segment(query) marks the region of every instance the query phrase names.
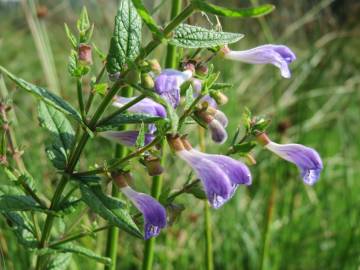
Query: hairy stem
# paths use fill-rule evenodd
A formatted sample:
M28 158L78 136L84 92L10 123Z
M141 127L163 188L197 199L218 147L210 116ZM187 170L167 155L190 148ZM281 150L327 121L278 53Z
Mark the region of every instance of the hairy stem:
M85 119L85 113L84 104L83 93L82 84L82 80L83 79L79 78L77 80L77 94L79 106L80 113L82 117L82 119Z

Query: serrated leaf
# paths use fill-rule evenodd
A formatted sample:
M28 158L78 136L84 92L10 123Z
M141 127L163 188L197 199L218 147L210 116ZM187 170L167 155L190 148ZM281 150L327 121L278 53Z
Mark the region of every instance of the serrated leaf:
M79 112L74 109L68 102L46 89L32 84L22 79L17 77L13 74L4 68L5 67L0 66L0 71L7 75L17 86L26 91L32 94L49 105L53 107L59 111L71 117L83 125L84 125L81 119Z
M71 260L72 254L70 253L58 253L52 255L50 260L47 265L46 269L49 270L66 270L68 267Z
M8 223L15 234L18 241L20 243L26 247L29 248L35 248L38 244L33 231L32 227L30 223L23 214L15 212L5 212L7 213L3 213L4 217L6 218Z
M77 21L77 28L80 33L85 33L90 27L90 23L86 7L85 6L83 7L78 20Z
M101 256L97 254L91 250L81 246L71 243L65 243L67 244L58 245L53 247L53 248L62 252L68 252L85 256L96 261L104 264L109 265L111 264L111 258Z
M193 4L195 4L196 8L202 11L216 15L221 16L238 18L251 17L256 17L263 16L271 12L275 9L275 6L268 4L262 5L257 7L245 8L236 9L234 8L228 8L212 4L209 3L203 0L192 0Z
M94 84L93 89L94 92L102 96L104 96L105 95L107 91L108 85L107 83L97 83L99 84Z
M66 35L71 44L74 49L76 49L78 45L77 39L76 38L71 31L66 23L64 24Z
M132 2L134 5L138 13L151 32L155 35L160 38L163 37L162 30L161 32L160 28L155 21L149 12L143 4L141 0L132 0Z
M135 124L144 123L146 124L155 123L161 120L163 120L163 118L149 115L147 114L133 113L122 113L116 115L110 119L105 122L101 123L97 128L97 131L102 131L118 129L121 126L127 124Z
M186 48L211 48L222 45L229 44L236 42L241 39L244 35L239 33L219 32L201 27L184 24L181 24L175 29L173 37L170 39L169 43L176 46Z
M120 200L112 197L110 197L103 193L99 185L89 185L81 184L80 188L82 196L82 199L92 210L110 223L116 226L137 237L142 238L142 234L132 219L131 216L127 210L126 204Z
M23 195L1 195L0 198L0 212L19 211L40 211L44 210L32 197Z
M113 35L110 42L110 47L107 59L107 64L106 66L109 73L113 74L117 72L122 71L127 63L130 63L136 59L140 52L141 40L141 19L131 0L122 0L119 7L117 14L115 18L115 25Z
M65 168L68 158L69 152L74 140L75 133L69 121L65 117L62 113L47 105L43 102L39 102L38 110L40 125L50 131L52 140L51 144L46 147L46 152L48 157L53 164L56 168L62 170Z

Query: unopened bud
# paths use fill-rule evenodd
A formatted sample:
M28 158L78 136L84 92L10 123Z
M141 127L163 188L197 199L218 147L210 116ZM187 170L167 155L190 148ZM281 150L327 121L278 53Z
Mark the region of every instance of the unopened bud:
M209 129L211 133L211 137L212 139L215 143L222 144L226 141L228 136L226 131L225 129L219 121L215 119L213 119L208 125Z
M146 62L148 62L150 66L150 70L154 72L156 74L160 74L161 72L161 67L159 63L156 59L151 59Z
M228 101L228 97L226 95L219 91L210 91L210 95L215 101L219 106L226 104Z
M129 185L127 184L132 181L132 177L131 177L130 173L126 172L112 172L111 175L114 182L119 188L123 188Z
M154 87L154 81L152 77L147 73L142 73L141 76L141 85L146 88L151 89L155 88Z
M208 73L208 67L204 65L200 64L196 66L196 72L200 75L207 75Z
M228 123L228 119L226 115L221 111L214 108L210 106L208 106L206 110L206 111L222 124L223 127L227 127Z
M224 56L230 52L230 50L226 44L225 46L220 49L218 53L218 55L223 57Z
M126 76L127 83L128 81L130 84L134 84L138 83L140 75L137 69L130 69Z
M168 143L172 149L173 150L176 152L184 150L185 148L182 141L178 135L167 135L167 139Z
M81 43L80 45L79 43L78 52L79 62L84 65L91 65L92 63L92 50L91 46L87 44Z
M267 135L266 133L261 133L257 135L256 138L259 143L263 146L264 146L271 142L271 141Z
M148 171L148 174L151 176L161 175L162 174L164 170L162 166L159 158L151 156L149 156L145 158L144 163Z

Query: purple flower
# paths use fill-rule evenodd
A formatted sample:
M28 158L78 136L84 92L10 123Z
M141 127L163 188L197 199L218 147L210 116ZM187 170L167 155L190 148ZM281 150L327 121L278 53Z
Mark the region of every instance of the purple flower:
M180 101L180 88L183 83L188 80L192 77L192 73L189 69L183 72L177 70L171 69L165 69L156 77L155 82L155 91L166 100L175 108L177 107Z
M281 72L281 75L285 78L290 78L291 74L288 65L296 59L295 54L287 47L283 45L277 45L267 44L269 45L264 45L247 50L241 51L230 51L227 47L223 49L224 57L227 59L237 60L243 62L254 64L272 64L279 68Z
M100 132L99 135L105 138L124 145L129 146L134 146L136 142L137 138L139 134L139 131L131 130L127 131L108 131ZM154 140L155 136L154 135L150 133L146 133L145 136L145 142L144 140L145 145L149 144L150 143Z
M140 101L132 106L128 109L129 112L138 113L148 114L152 116L156 116L164 118L168 115L167 114L165 108L161 105L151 99L147 98L145 98ZM136 98L137 97L133 97L129 98L125 97L117 96L114 102L113 101L113 105L120 108L129 102ZM156 129L155 124L151 124L147 127L149 127L149 131L150 133L154 133Z
M129 112L138 113L142 113L160 117L165 118L166 116L166 111L164 107L151 99L147 98L145 98L140 101L132 106L128 109ZM121 107L136 98L136 97L127 98L125 97L117 96L113 104L113 105L117 107Z
M227 127L228 123L228 119L226 115L221 111L219 110L215 110L215 112L213 114L214 119L215 119L225 128Z
M320 176L323 166L322 161L319 155L314 149L298 144L286 144L282 145L270 141L264 147L276 154L282 158L290 162L295 164L299 169L302 177L305 184L312 185L317 182Z
M208 127L210 131L212 140L216 143L221 144L222 144L227 140L228 136L228 135L224 127L221 122L214 118L208 123Z
M201 181L203 185L209 202L214 208L218 208L222 206L226 201L230 199L233 193L233 188L229 178L225 172L215 163L209 159L204 156L201 152L184 150L179 150L181 151L177 151L178 156L188 163L188 165L192 167Z
M164 207L157 201L152 197L146 194L137 192L128 186L127 186L120 189L123 194L130 199L138 210L143 214L144 218L144 230L145 234L144 236L145 240L158 235L160 232L160 230L166 226L166 211Z
M194 92L194 97L197 97L201 92L202 87L202 83L201 80L197 79L192 79L192 84ZM214 108L217 108L217 104L215 100L209 95L205 95L201 100L201 102L207 102L209 105L210 106Z

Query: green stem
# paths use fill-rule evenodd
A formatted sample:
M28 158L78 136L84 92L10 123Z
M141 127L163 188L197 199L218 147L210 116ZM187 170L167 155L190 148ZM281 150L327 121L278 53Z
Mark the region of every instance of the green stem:
M94 89L94 87L92 86L87 102L85 106L85 114L87 114L91 106L95 96ZM99 83L106 69L104 64L97 77L96 78L94 85Z
M79 106L80 113L83 119L85 119L85 115L84 102L83 97L82 82L81 78L78 78L77 81L77 94Z
M118 242L119 234L119 228L113 225L108 231L107 240L106 253L106 257L111 257L112 265L105 265L104 268L106 270L115 270L117 263ZM127 154L127 148L121 145L116 145L115 150L115 158L124 158ZM133 93L132 87L124 87L121 92L122 96L127 97L131 97ZM116 185L112 185L112 197L119 197L119 191ZM133 103L126 108L121 108L118 110L124 109L120 113L133 105L138 102L142 99L137 98L137 100L134 104L134 100L132 101ZM126 126L123 126L122 129L126 129ZM111 114L109 117L112 118ZM120 112L116 112L116 114L118 113Z
M204 204L204 226L205 248L205 265L207 270L213 270L213 265L214 267L213 260L212 237L211 215L210 208L208 203L205 199ZM205 130L201 127L199 127L199 140L200 150L204 153L206 149L205 140Z
M172 0L171 17L172 21L165 27L164 31L164 35L167 36L177 25L185 20L194 10L192 4L188 5L179 15L181 8L181 0ZM154 252L155 238L151 238L145 242L143 263L142 268L144 270L150 270L153 266ZM167 50L167 54L165 62L166 64L166 68L176 68L177 64L177 55L176 48L168 44ZM151 190L151 194L154 198L158 199L160 195L162 186L163 179L163 175L153 176L153 178ZM161 143L161 154L160 161L163 165L165 159L164 156L164 151L165 139Z

